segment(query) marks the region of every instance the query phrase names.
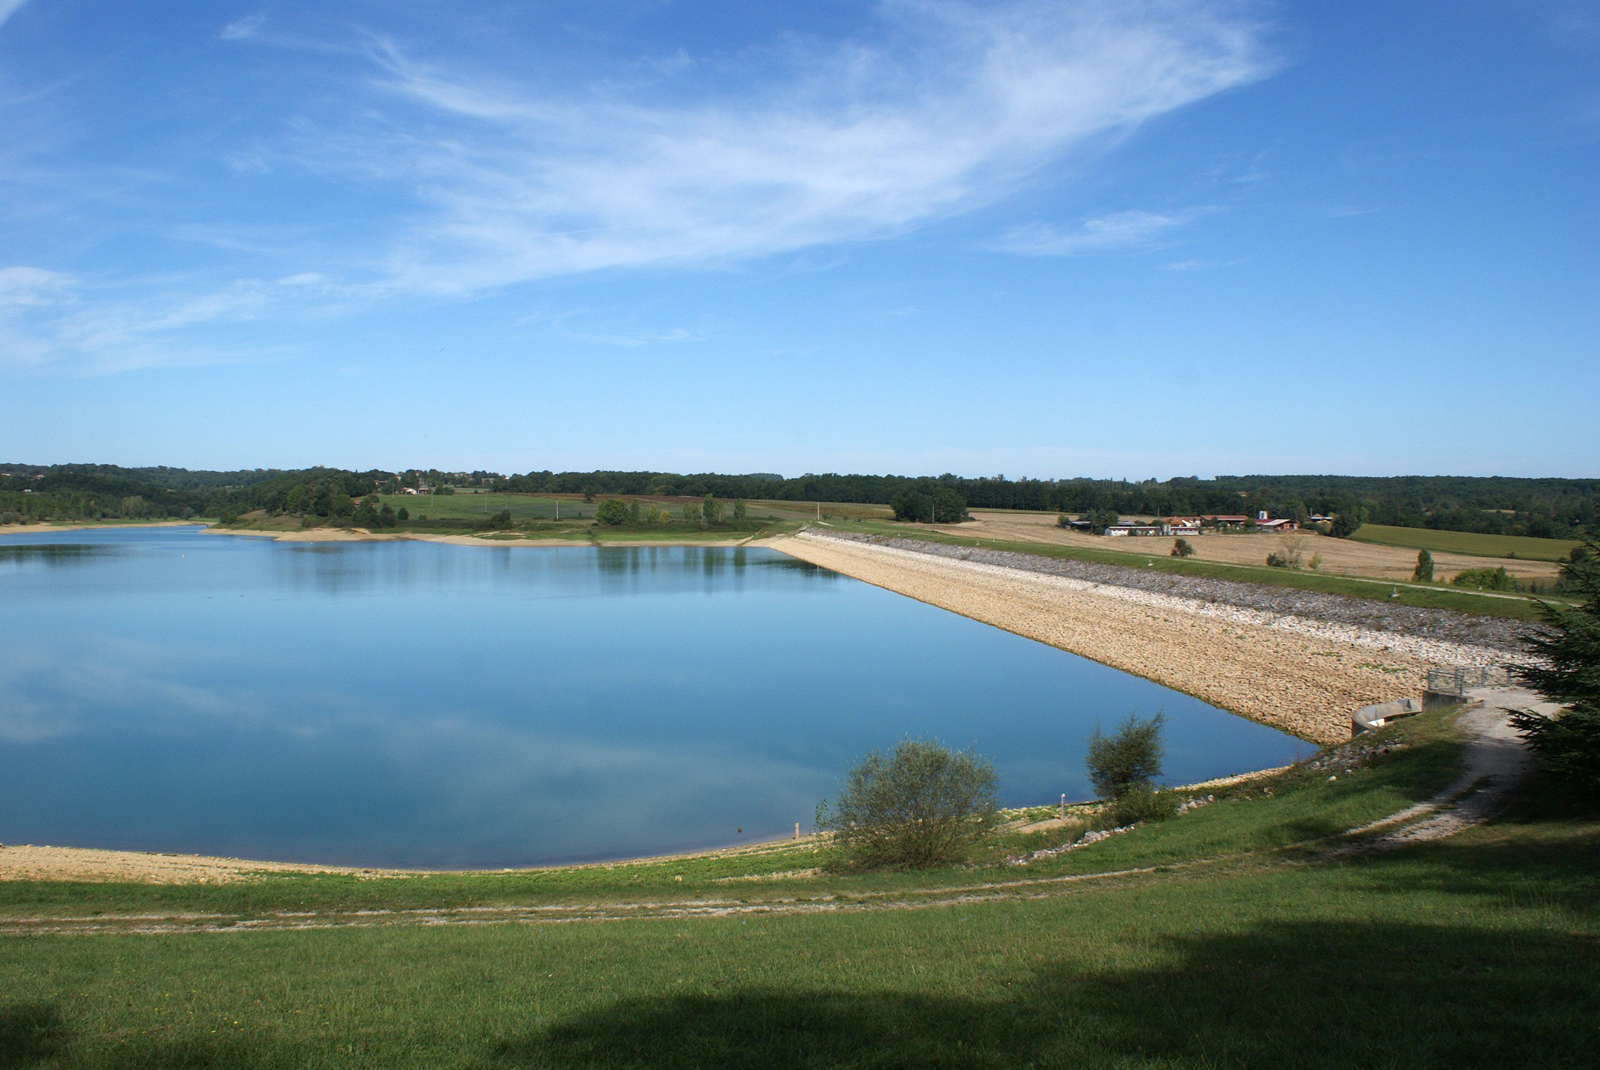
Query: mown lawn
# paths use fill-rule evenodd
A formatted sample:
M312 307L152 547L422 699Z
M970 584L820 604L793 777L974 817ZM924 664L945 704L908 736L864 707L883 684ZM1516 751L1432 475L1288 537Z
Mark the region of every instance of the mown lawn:
M37 935L0 937L0 1066L154 1067L1073 1066L1589 1066L1600 1039L1600 817L1555 811L1534 797L1503 821L1448 840L1400 851L1338 856L1312 841L1428 794L1453 773L1458 748L1435 717L1385 731L1411 744L1336 782L1303 769L1165 824L1137 830L1041 865L728 883L720 878L792 868L809 850L555 872L329 884L290 877L226 889L18 884L5 887L0 916L243 908L253 909L487 901L742 899L743 912L698 918L144 935ZM1136 874L1054 882L1046 878L1133 868Z
M1550 561L1567 561L1573 548L1583 545L1579 540L1551 539L1364 524L1350 538L1375 544L1498 558Z

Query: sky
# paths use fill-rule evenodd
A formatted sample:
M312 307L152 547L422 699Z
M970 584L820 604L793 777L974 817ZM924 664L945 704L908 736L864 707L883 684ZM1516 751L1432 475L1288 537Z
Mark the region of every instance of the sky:
M741 0L257 0L0 0L0 462L282 467L827 472L1131 478L1258 473L1600 476L1600 4L1592 0L1223 0L904 0L754 4Z

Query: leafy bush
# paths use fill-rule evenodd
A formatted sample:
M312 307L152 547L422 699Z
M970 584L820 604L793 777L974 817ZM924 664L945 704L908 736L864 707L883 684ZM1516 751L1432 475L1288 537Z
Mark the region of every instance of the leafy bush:
M1583 599L1576 607L1547 602L1541 607L1552 634L1530 640L1530 651L1543 662L1523 670L1522 677L1549 699L1568 708L1551 719L1532 713L1512 713L1512 723L1525 736L1542 770L1579 793L1600 797L1600 541L1585 539L1589 553L1569 562L1562 570L1563 585Z
M629 509L626 503L616 498L610 498L600 503L596 511L596 520L601 524L609 526L621 526L629 521Z
M832 831L845 864L852 869L929 866L962 860L973 845L993 828L998 819L995 808L998 779L992 763L971 751L955 752L934 741L905 739L888 756L874 749L851 772L832 810L825 801L817 810L817 828Z
M1194 548L1186 538L1179 537L1175 541L1171 551L1171 556L1181 558L1187 558L1192 556L1195 552Z
M1487 568L1465 569L1455 575L1451 581L1452 586L1495 591L1514 591L1518 589L1516 582L1502 566L1494 569Z
M1107 737L1097 727L1089 739L1087 765L1091 781L1099 797L1103 799L1119 799L1140 785L1148 790L1154 778L1161 775L1164 750L1161 734L1165 724L1164 714L1159 712L1151 718L1143 719L1132 713L1123 721L1115 735Z
M1266 563L1269 567L1282 568L1292 568L1289 556L1285 551L1274 551L1266 558Z
M1163 821L1176 815L1179 800L1174 793L1158 791L1148 783L1136 783L1112 804L1110 811L1111 820L1119 827L1144 822Z

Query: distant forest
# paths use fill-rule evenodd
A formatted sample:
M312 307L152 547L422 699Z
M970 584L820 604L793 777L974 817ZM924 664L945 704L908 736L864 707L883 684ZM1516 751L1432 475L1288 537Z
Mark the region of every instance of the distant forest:
M1080 478L1059 480L872 475L679 474L652 472L532 472L509 476L492 472L449 473L433 470L351 472L337 469L212 471L79 464L47 466L0 464L0 520L219 517L257 510L346 518L363 495L410 486L484 488L499 491L613 496L656 495L887 504L905 490L930 495L940 487L955 491L969 507L1166 516L1199 513L1258 513L1301 520L1310 514L1342 515L1368 523L1554 538L1600 532L1600 480L1435 476L1380 477L1251 475L1136 482Z

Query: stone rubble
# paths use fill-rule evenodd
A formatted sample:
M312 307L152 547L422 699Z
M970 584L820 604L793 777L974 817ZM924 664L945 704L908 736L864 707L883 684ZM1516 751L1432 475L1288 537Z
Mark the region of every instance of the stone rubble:
M1527 639L1544 631L1538 625L1495 618L1475 617L1449 611L1254 583L1181 575L1160 571L909 539L810 530L804 536L862 542L904 552L940 557L975 565L1020 570L1059 578L1078 588L1147 605L1213 614L1229 620L1323 635L1336 641L1399 649L1429 660L1468 666L1498 666L1523 660L1522 649Z

